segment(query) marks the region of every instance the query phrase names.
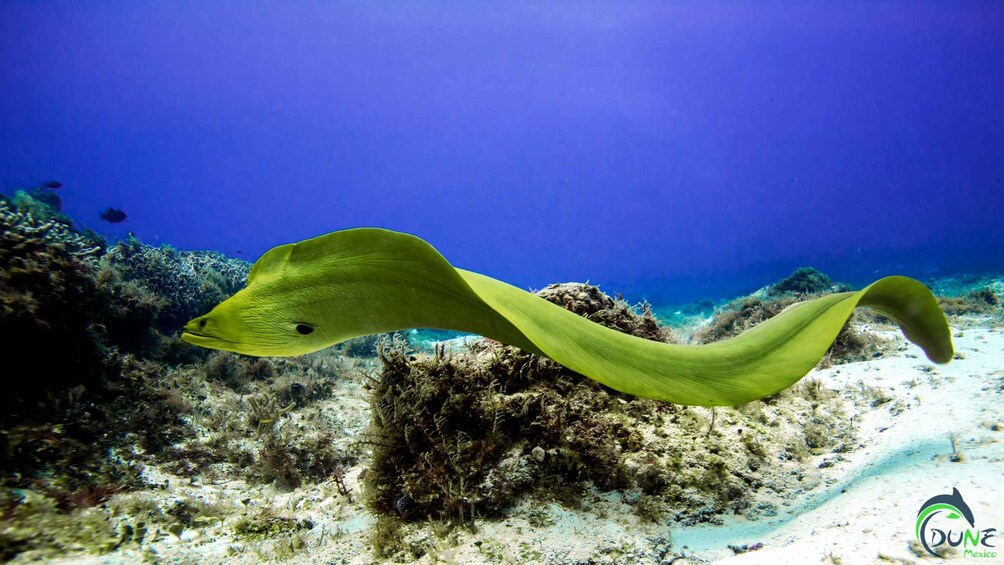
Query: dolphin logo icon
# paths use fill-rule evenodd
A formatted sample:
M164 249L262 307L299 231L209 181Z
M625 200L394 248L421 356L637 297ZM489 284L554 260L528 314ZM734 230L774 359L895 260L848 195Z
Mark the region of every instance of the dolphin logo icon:
M975 527L974 516L970 507L966 504L957 488L953 488L952 494L938 495L931 498L923 504L918 512L915 531L917 538L926 550L933 555L938 556L929 546L925 535L928 522L934 517L943 511L948 511L947 518L952 519L965 518L971 527Z

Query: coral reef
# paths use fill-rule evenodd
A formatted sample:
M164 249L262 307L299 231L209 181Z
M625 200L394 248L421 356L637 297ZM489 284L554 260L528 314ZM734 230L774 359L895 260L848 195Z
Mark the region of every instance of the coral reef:
M188 320L209 310L218 303L243 287L250 267L246 262L232 260L219 253L211 252L182 252L166 246L152 247L144 245L133 237L109 249L102 259L102 268L115 274L120 281L128 281L139 287L139 294L157 297L161 302L155 322L160 329L174 331Z
M110 247L93 233L76 230L71 221L26 192L18 192L13 199L0 199L0 338L31 372L11 379L0 403L0 551L5 559L24 552L50 556L52 551L105 551L114 548L119 535L104 516L87 509L108 502L114 495L151 488L143 468L156 463L190 477L228 463L245 469L247 480L295 485L339 476L347 462L355 461L325 428L306 434L278 434L270 423L255 440L254 423L217 427L221 432L206 438L205 421L239 422L254 411L252 397L282 403L272 419L331 394L337 371L333 362L320 356L268 361L210 354L181 342L176 335L181 322L221 300L243 284L249 265L214 253L191 253L147 246L131 239ZM206 399L223 397L224 401L215 415ZM39 535L42 527L60 531L59 536ZM105 541L83 544L78 537ZM259 402L260 410L272 403Z
M60 390L78 384L90 383L115 371L115 366L107 364L104 348L100 341L101 327L96 323L102 308L93 274L94 255L101 251L102 242L90 240L74 232L71 226L57 218L38 219L29 206L15 207L5 200L0 200L0 337L8 351L40 362L33 377L7 380L13 390L0 401L1 412L14 415L30 413L35 407L28 402L21 406L16 405L40 387ZM60 348L60 355L44 355L45 349Z

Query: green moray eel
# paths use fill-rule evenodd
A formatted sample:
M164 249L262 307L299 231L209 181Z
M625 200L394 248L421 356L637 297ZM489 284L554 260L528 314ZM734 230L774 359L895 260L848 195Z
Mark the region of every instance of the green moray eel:
M483 275L454 267L429 244L415 236L381 229L362 228L340 231L271 249L253 265L245 288L186 325L181 338L195 345L257 356L293 356L315 351L355 337L414 328L448 329L482 335L549 358L608 387L637 396L690 405L735 405L769 396L797 382L821 360L856 306L867 306L897 322L908 339L921 347L932 361L945 364L954 356L948 323L930 291L917 280L900 276L886 277L857 292L838 293L793 305L778 315L731 339L704 345L665 344L623 334L590 321L530 293Z

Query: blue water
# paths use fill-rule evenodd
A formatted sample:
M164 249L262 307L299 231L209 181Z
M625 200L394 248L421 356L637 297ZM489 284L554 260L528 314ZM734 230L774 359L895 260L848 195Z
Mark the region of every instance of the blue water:
M66 213L93 229L187 249L214 249L251 259L273 245L353 226L380 226L415 233L437 246L452 263L526 287L586 278L608 290L659 302L729 295L759 287L807 263L858 285L893 271L916 276L1004 265L1004 4L998 2L656 3L375 2L216 3L33 3L10 0L0 4L0 187L4 191L59 179ZM98 214L113 205L130 215L123 224L105 224Z

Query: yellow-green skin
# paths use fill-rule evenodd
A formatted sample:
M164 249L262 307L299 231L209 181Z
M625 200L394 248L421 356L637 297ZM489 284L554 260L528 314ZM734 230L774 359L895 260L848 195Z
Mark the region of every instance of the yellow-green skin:
M258 356L292 356L316 351L355 337L414 328L448 329L479 334L542 355L614 389L638 396L689 405L736 405L769 396L797 382L821 360L855 307L867 306L898 322L907 338L922 347L930 360L944 364L954 356L949 327L932 293L917 280L900 276L885 277L860 291L834 294L791 306L777 316L732 339L705 345L665 344L623 334L597 324L520 289L488 277L451 266L432 246L415 236L381 229L364 228L341 231L269 250L253 266L246 287L205 315L188 322L181 337L194 345Z

